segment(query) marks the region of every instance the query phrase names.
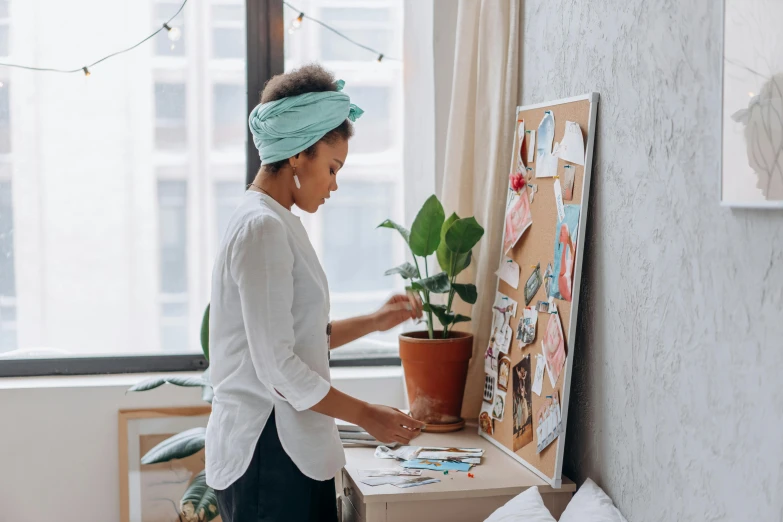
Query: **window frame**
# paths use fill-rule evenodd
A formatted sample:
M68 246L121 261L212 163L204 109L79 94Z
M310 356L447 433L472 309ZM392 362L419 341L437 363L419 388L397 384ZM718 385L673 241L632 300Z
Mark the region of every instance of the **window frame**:
M97 356L80 356L61 358L0 359L0 378L18 377L88 375L202 371L208 368L208 363L201 353L182 354ZM257 104L266 81L273 76L284 72L284 45L285 23L283 3L278 0L245 0L246 24L246 105L248 114ZM330 367L383 366L401 366L401 359L397 356L334 358L330 362ZM260 166L260 159L256 150L252 145L252 138L248 128L246 136L246 174L243 187L252 182ZM184 58L177 56L158 56L159 61L180 63ZM209 60L213 60L210 49Z

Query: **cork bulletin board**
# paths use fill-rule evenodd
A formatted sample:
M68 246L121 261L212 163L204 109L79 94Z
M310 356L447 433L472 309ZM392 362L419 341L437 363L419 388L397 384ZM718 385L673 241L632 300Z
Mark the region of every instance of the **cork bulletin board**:
M560 487L577 322L585 228L587 216L598 94L591 93L583 96L518 108L510 172L503 247L489 345L484 355L485 367L484 401L479 419L479 434L491 442L555 487ZM541 142L541 135L553 135L551 153L539 154L547 141ZM583 140L584 154L574 146L577 132ZM546 131L545 119L553 123L554 133ZM510 214L526 217L517 219L509 224ZM509 328L512 334L511 342L507 343ZM522 235L515 241L522 228Z

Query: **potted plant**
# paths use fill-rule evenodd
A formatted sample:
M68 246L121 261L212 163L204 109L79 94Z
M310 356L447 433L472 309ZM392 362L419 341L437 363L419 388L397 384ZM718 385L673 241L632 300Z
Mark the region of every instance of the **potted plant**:
M422 300L427 330L401 334L399 338L400 350L412 416L428 424L429 428L447 431L460 429L465 423L460 416L469 362L473 351L473 334L452 330L458 323L470 321L470 317L452 312L455 296L472 305L477 301L476 285L456 283L457 276L470 265L473 248L483 236L484 230L473 217L460 218L454 213L446 220L442 205L434 194L424 204L411 225L410 230L390 220L384 221L379 227L395 229L400 233L411 251L413 263L408 262L387 271L385 275L398 274L410 283L406 290L418 293ZM435 254L442 271L433 275L429 274L429 257ZM442 296L441 302L434 302L435 296ZM441 328L436 328L435 317Z
M179 522L209 522L219 515L215 491L206 484L205 472L201 470L189 484L181 499L177 514ZM184 431L165 440L148 451L141 459L141 464L146 465L170 461L176 459L184 459L201 451L205 445L206 428L200 427ZM168 383L179 386L202 388L202 399L211 404L214 395L208 368L201 376L158 376L147 379L131 387L128 391L136 392L147 391ZM205 359L209 360L208 340L209 336L209 304L203 316L200 335L202 349Z

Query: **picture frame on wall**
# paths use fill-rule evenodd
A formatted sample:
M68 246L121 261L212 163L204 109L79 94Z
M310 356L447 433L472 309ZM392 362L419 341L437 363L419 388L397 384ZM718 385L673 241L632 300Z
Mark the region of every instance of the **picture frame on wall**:
M722 147L721 202L723 206L749 208L783 208L783 40L780 36L780 25L783 18L783 0L724 0L724 41L722 67Z
M123 410L119 411L119 453L121 522L180 522L180 500L192 481L205 468L204 449L189 457L151 465L141 465L141 459L150 449L172 436L192 428L206 428L211 408L207 406L193 407ZM212 521L220 522L219 516Z

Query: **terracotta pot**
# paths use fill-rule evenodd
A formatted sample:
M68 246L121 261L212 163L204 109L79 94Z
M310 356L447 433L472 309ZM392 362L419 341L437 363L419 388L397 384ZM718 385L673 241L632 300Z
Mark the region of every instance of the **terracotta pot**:
M411 413L414 418L433 425L455 424L461 422L461 411L469 361L472 355L473 335L465 332L450 332L447 339L440 338L441 332L435 332L435 339L429 339L427 331L406 333L399 336L400 354L404 371Z

